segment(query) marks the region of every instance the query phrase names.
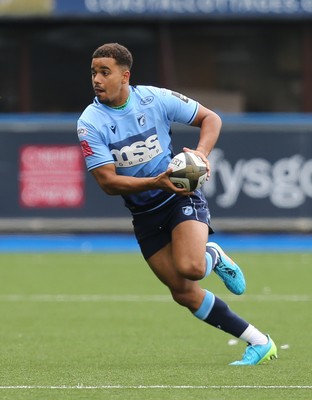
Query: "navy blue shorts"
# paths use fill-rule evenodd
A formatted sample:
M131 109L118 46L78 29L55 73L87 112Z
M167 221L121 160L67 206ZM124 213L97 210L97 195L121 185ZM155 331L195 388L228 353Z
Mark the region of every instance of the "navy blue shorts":
M210 226L210 214L207 201L201 191L197 190L190 196L176 196L166 204L155 210L132 216L133 220L134 232L140 247L143 255L146 260L166 245L171 242L171 233L175 226L184 221L191 220L196 220L205 223L209 226L209 233L214 233Z

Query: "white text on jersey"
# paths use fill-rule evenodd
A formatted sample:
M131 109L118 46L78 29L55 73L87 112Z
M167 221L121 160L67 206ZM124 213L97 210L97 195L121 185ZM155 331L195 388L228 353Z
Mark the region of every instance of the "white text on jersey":
M141 164L149 161L155 157L163 152L156 133L150 136L144 141L139 141L135 142L128 146L125 146L120 149L112 149L111 152L114 158L114 162L116 167L129 167Z

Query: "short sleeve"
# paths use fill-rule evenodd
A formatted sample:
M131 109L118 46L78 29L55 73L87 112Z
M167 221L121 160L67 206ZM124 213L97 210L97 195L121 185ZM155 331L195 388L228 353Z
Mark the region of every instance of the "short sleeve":
M77 125L77 132L81 147L82 151L86 164L87 168L89 171L102 165L114 163L113 158L108 147L105 143L101 134L96 129L92 124L88 123L82 119L79 119Z
M191 99L184 95L177 92L166 89L160 89L160 101L162 102L166 109L169 120L173 122L177 122L185 124L191 124L193 121L198 111L199 105L197 101Z

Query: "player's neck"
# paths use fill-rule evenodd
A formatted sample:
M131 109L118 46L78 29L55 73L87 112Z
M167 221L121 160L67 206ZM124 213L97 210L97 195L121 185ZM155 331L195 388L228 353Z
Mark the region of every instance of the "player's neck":
M128 104L130 100L130 92L129 90L128 95L125 102L120 105L114 106L111 108L118 110L123 110Z

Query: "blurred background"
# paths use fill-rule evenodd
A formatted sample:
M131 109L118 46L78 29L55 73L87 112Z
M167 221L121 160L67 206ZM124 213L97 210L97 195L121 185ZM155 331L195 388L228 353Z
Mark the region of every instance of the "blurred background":
M131 219L120 198L105 196L86 171L76 134L76 120L93 98L90 76L90 63L93 50L105 42L118 42L129 48L135 59L130 83L155 85L172 89L193 98L219 113L224 122L220 139L210 158L213 174L203 190L209 201L214 229L224 231L279 231L312 232L312 0L166 0L1 0L0 5L0 176L1 180L0 203L0 232L131 232ZM194 146L197 138L192 129L178 125L173 127L175 151L180 152L183 146Z

